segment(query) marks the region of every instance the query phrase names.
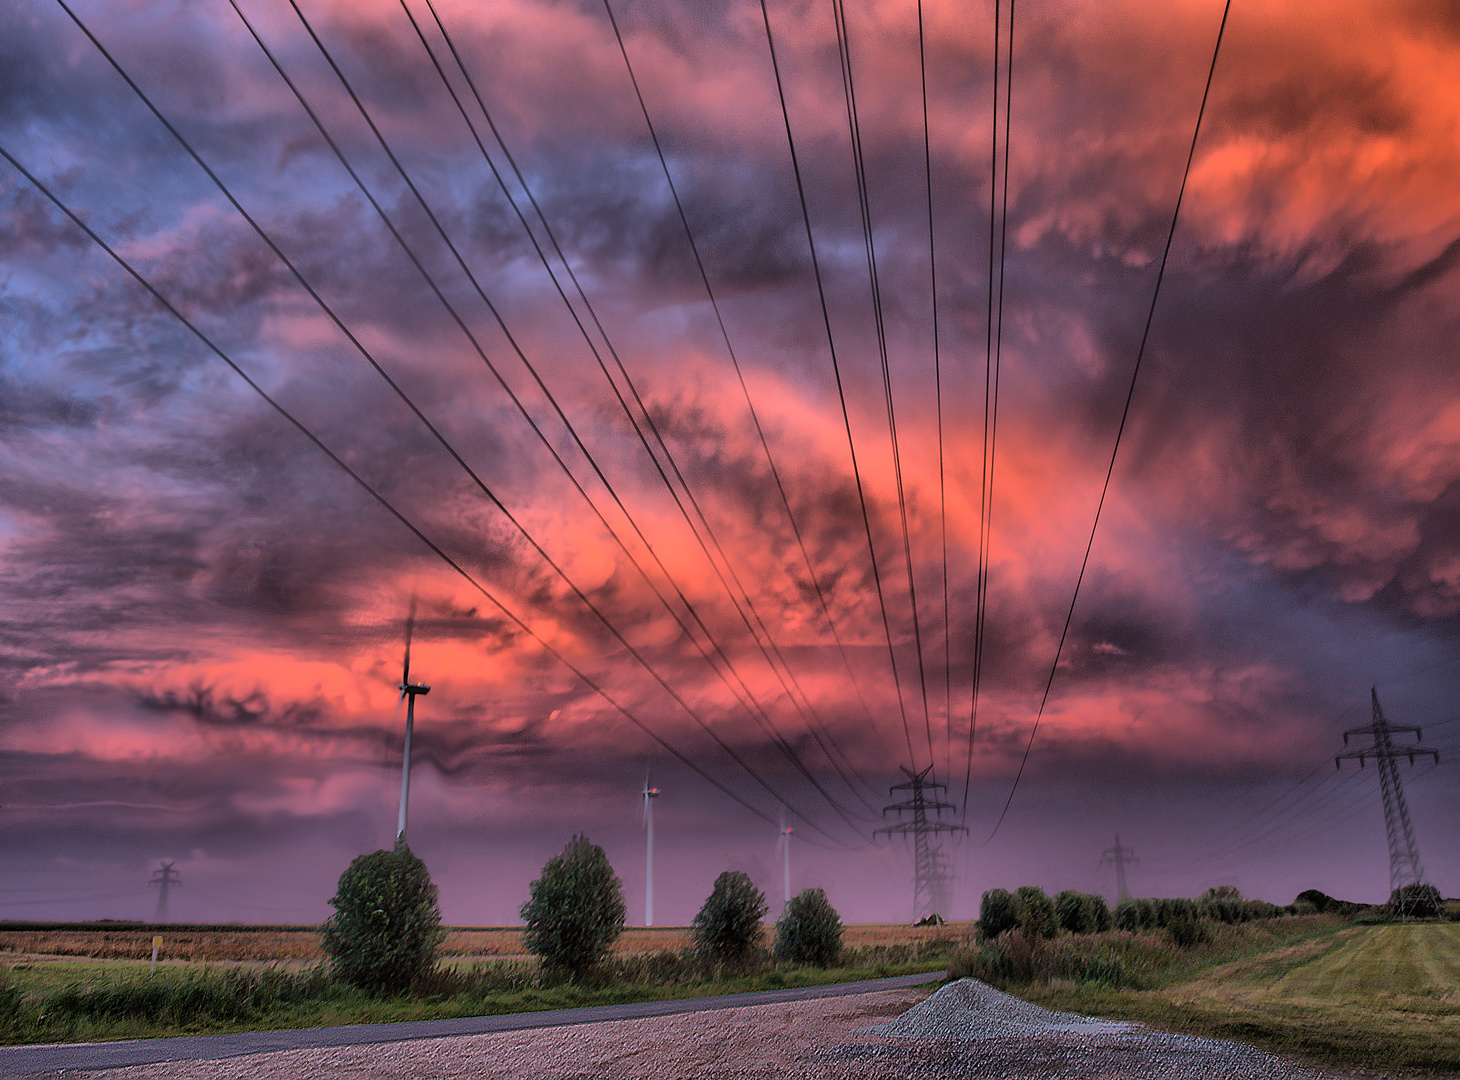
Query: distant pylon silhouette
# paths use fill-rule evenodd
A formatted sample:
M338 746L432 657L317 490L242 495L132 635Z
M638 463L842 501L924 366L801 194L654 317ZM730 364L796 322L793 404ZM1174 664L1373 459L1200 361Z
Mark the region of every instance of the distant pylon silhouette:
M1367 758L1373 758L1377 763L1383 800L1390 862L1390 894L1407 886L1423 883L1424 874L1397 766L1397 758L1406 757L1412 765L1417 756L1431 756L1438 765L1438 751L1418 745L1395 748L1391 736L1395 733L1415 733L1417 742L1423 738L1420 727L1389 724L1381 708L1375 687L1371 688L1372 720L1371 725L1344 731L1345 746L1353 735L1372 735L1372 746L1337 755L1334 761L1339 768L1344 759L1357 759L1362 769ZM1400 893L1400 917L1407 920L1413 898Z
M1102 865L1109 863L1115 866L1118 902L1128 900L1130 896L1127 884L1125 869L1127 864L1139 862L1132 849L1122 846L1117 832L1114 846L1105 850L1100 861Z
M164 862L148 883L159 887L158 901L154 921L160 923L169 921L168 907L169 889L174 886L180 886L181 882L179 874L174 868L175 862Z

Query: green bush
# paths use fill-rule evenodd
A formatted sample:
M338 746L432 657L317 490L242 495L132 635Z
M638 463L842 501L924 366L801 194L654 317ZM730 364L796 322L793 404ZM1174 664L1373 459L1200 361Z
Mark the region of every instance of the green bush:
M1018 904L1013 895L1006 890L995 888L984 893L981 902L979 922L980 929L986 938L995 938L1019 925L1019 911Z
M693 939L697 948L716 962L734 964L743 963L761 939L761 920L769 909L764 895L743 871L725 871L717 877L710 895L693 921Z
M541 877L530 884L528 900L519 909L525 924L525 945L549 970L566 972L576 979L605 956L622 931L627 913L620 884L602 849L581 835L574 835L562 852L545 863Z
M1056 916L1061 929L1076 934L1086 934L1102 932L1111 928L1111 913L1106 901L1100 896L1064 890L1055 897Z
M1417 883L1401 887L1393 891L1388 903L1388 913L1391 918L1437 918L1441 916L1443 900L1438 890L1433 884Z
M355 858L339 878L336 894L329 902L337 910L323 925L323 947L330 957L334 974L347 983L378 995L405 991L430 968L444 933L434 885L425 864L402 843L392 851L379 851Z
M1029 938L1051 938L1057 936L1060 928L1054 903L1040 888L1033 886L1021 886L1015 896L1019 911L1019 927Z
M813 964L824 968L834 966L841 956L843 931L838 914L828 901L822 889L806 889L789 902L777 923L774 951L776 958L798 964Z

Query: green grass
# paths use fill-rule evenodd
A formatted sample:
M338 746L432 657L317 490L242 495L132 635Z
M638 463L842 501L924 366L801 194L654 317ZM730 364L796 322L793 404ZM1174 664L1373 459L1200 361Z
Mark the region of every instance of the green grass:
M1424 923L1358 926L1329 917L1278 920L1219 932L1212 943L1190 950L1172 950L1162 956L1160 940L1149 934L1139 977L1124 985L1052 977L1004 988L1045 1006L1101 1016L1141 1021L1172 1030L1236 1039L1334 1066L1451 1073L1460 1068L1460 924ZM1103 946L1093 939L1084 947L1094 950Z
M160 965L155 976L148 976L146 963L121 961L84 961L21 965L8 974L0 968L0 1044L91 1041L491 1015L820 985L940 969L945 959L940 955L902 962L825 969L779 966L732 977L696 978L679 974L658 982L641 977L652 972L652 959L633 962L625 979L622 971L602 973L596 982L551 984L540 977L534 965L515 963L441 965L411 996L375 998L329 979L322 965L293 970L199 963ZM663 963L672 968L672 953Z

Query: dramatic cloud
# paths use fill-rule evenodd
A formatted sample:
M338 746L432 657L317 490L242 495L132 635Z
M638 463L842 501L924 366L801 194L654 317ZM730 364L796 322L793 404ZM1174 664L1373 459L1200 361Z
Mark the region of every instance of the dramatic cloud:
M402 721L397 699L406 610L417 605L412 674L432 684L417 716L411 838L439 876L451 921L509 921L542 860L579 829L606 843L633 895L642 890L636 795L647 766L661 787L662 910L685 922L725 865L766 872L779 820L797 829L799 880L827 885L849 919L904 916L908 859L896 845L867 848L900 768L929 766L968 813L951 913L969 916L990 885L1102 888L1095 859L1116 830L1143 853L1141 891L1179 893L1229 879L1280 902L1307 885L1374 900L1385 887L1376 793L1361 779L1313 773L1368 716L1367 690L1449 752L1460 632L1460 195L1456 191L1460 28L1443 4L1233 9L1112 481L1068 634L1064 626L1142 335L1222 11L1217 3L1061 5L1017 12L986 621L976 656L990 263L993 11L923 4L938 320L935 355L917 5L848 6L849 42L883 318L875 319L832 5L792 0L768 4L818 259L813 266L759 5L617 3L613 12L679 199L670 191L607 13L596 3L439 4L389 3L281 3L192 3L77 6L80 20L214 174L216 184L61 7L33 0L0 14L0 143L271 398L253 390L12 166L0 167L0 845L20 876L0 889L4 915L144 915L154 860L179 858L186 918L317 919L344 860L393 836ZM1439 824L1456 809L1449 764L1415 777L1413 800L1427 866L1448 895L1460 862ZM994 842L984 847L1028 748L1027 768ZM1038 732L1031 729L1062 636L1061 658ZM1243 820L1272 800L1270 835ZM1341 823L1363 841L1330 858Z

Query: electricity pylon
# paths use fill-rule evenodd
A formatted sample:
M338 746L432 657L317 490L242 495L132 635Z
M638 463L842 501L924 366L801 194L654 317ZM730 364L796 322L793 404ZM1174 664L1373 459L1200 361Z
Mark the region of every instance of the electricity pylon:
M414 703L417 696L429 693L430 686L411 684L409 677L410 651L415 612L413 599L406 626L406 631L402 681L400 687L401 698L407 700L407 716L404 743L401 790L396 841L398 847L404 843L407 826L411 757L414 717Z
M653 843L654 839L653 826L653 800L660 796L660 789L649 786L649 776L647 772L642 793L643 803L643 819L647 832L646 867L645 926L653 926Z
M1375 688L1371 688L1372 722L1367 726L1343 732L1345 746L1353 735L1372 735L1372 745L1335 756L1336 767L1340 767L1343 759L1357 759L1362 769L1367 758L1374 758L1378 767L1389 851L1391 896L1408 886L1420 884L1424 876L1397 764L1398 758L1407 757L1412 765L1416 757L1431 756L1438 765L1438 751L1418 745L1422 737L1421 728L1414 726L1390 725L1383 713ZM1393 745L1392 734L1415 733L1417 744L1400 748ZM1408 919L1412 896L1399 892L1400 919Z
M1105 850L1100 861L1101 866L1108 863L1115 865L1117 888L1117 902L1130 899L1125 872L1125 868L1128 863L1138 863L1139 859L1135 855L1132 849L1122 846L1117 832L1114 846Z
M900 820L897 824L875 830L874 834L900 835L911 838L914 857L913 904L913 923L928 914L944 914L936 909L945 900L944 889L948 876L940 845L934 845L929 838L938 834L968 832L966 827L937 819L943 810L957 810L956 805L939 799L936 793L947 785L927 779L932 769L931 765L917 773L901 766L909 781L889 788L890 795L898 791L911 791L911 799L886 806L883 811L884 818L889 812L911 813L911 820ZM930 810L935 816L934 821L927 818ZM926 797L925 792L933 792L933 798Z
M169 920L168 907L169 889L173 886L180 886L181 882L179 874L174 868L175 862L164 862L149 881L149 885L159 886L158 902L155 914L154 921L163 924Z

